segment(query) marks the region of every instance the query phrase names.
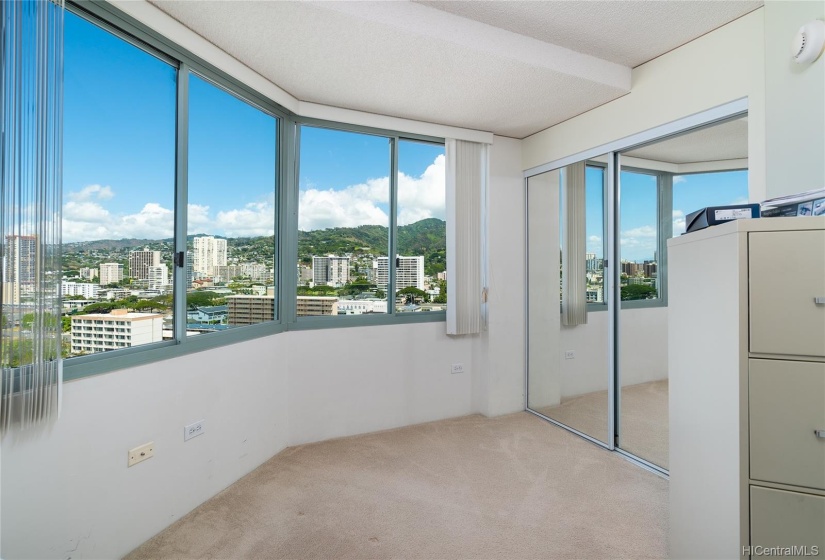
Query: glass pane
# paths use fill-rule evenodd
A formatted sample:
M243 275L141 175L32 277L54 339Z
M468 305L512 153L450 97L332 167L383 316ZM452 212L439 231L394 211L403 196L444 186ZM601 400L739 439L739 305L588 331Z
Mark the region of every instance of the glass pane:
M621 175L620 211L622 236L620 249L623 269L622 298L626 303L619 313L619 333L620 383L618 429L620 447L660 467L667 468L669 456L668 409L669 378L668 365L668 309L660 299L652 306L641 306L628 300L651 297L654 281L658 296L666 292L667 253L662 243L662 254L657 254L657 237L664 238L684 233L686 215L707 206L747 203L747 170L724 170L747 161L747 120L737 119L650 144L622 154L621 161L633 166L631 170L624 168ZM702 169L702 173L678 173L684 170ZM661 183L657 202L656 177ZM672 217L672 221L656 217Z
M609 443L609 399L608 390L610 375L608 350L609 318L606 307L588 305L588 299L603 286L604 195L605 167L579 164L529 178L527 187L528 237L528 407L539 413L604 443ZM555 296L561 278L561 309L570 306L586 310L586 321L575 325L565 320Z
M298 224L297 316L327 316L387 313L387 289L388 281L390 140L384 137L306 126L301 128Z
M173 339L173 292L171 271L174 245L176 69L164 62L74 14L65 13L64 108L64 151L63 260L64 330L71 336L64 336L64 355L77 356Z
M187 335L203 334L277 319L276 286L276 195L277 119L196 75L189 75L189 130L188 233L186 267L187 285Z
M445 310L447 301L446 242L446 223L445 150L443 145L408 141L399 141L397 223L397 247L396 312L420 312Z
M606 227L604 201L606 185L606 167L594 165L587 165L586 170L586 248L587 302L604 304L606 300L604 273L604 243Z
M620 247L621 283L621 301L656 299L658 295L657 284L658 220L657 203L657 175L622 169L621 174L621 196L620 219L621 228Z

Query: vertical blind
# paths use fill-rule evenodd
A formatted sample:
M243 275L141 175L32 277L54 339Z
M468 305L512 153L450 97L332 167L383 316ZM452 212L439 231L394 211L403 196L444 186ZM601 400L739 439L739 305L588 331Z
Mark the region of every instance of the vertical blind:
M447 186L447 287L448 291L447 334L458 335L480 333L482 326L482 312L485 306L486 290L484 285L485 263L485 208L488 177L488 145L453 139L447 139L446 144Z
M0 364L2 375L0 390L0 430L4 433L13 426L24 428L49 419L58 410L61 372L61 293L62 116L63 28L64 8L62 0L3 0L0 5L0 173L2 180L0 187L0 227L2 254L2 281L0 285Z
M562 241L562 325L573 326L587 323L586 278L585 178L586 168L584 161L567 166L562 172L562 214L563 218Z

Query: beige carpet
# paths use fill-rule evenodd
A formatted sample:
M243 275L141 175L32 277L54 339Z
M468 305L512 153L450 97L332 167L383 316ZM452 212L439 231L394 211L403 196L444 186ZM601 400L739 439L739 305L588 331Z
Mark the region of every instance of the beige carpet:
M669 455L668 380L662 380L623 387L621 395L620 440L621 448L663 468L667 468ZM607 442L608 395L606 391L598 391L562 400L560 405L553 407L544 407L536 410L546 416L591 436L601 441Z
M497 418L467 417L287 449L132 552L128 559L196 558L317 559L378 558L440 559L665 558L667 547L667 481L527 412Z

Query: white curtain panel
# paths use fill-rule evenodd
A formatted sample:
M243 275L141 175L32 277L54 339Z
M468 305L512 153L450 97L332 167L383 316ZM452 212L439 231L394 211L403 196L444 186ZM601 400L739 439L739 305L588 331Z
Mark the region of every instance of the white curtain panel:
M587 324L586 280L586 239L585 216L585 164L583 161L568 166L562 170L562 208L561 213L563 218L562 237L562 324L566 326Z
M454 335L481 333L486 313L486 201L489 172L489 145L453 139L448 139L446 143L447 237L447 334Z
M0 4L0 148L0 203L0 247L2 251L2 280L0 288L0 433L6 434L12 427L24 428L48 421L59 409L62 364L61 279L62 138L63 26L64 3L50 0L3 0Z

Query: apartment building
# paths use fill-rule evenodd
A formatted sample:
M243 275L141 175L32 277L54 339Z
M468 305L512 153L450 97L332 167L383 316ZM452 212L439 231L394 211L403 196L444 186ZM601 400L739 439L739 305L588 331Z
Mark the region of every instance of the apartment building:
M161 256L160 251L150 250L129 251L129 276L134 279L141 280L148 280L151 267L157 267L161 265Z
M339 287L343 286L349 282L350 259L348 257L331 255L325 256L312 256L312 280L315 285L325 285L335 287Z
M297 296L296 313L298 317L319 316L325 315L332 316L339 314L339 303L337 297L317 296Z
M215 276L217 267L223 267L227 265L227 240L210 236L200 236L193 239L193 269L194 273L205 276Z
M396 291L409 287L413 287L421 290L425 290L424 275L424 256L421 255L417 256L400 256L396 257ZM380 288L386 290L388 284L389 270L387 257L378 257L375 262L376 277L376 285Z
M273 295L233 295L226 298L228 313L227 324L234 326L242 326L256 324L274 320L275 315L274 303L275 299Z
M69 282L65 281L61 283L62 296L82 296L88 299L93 299L97 298L100 290L100 285L91 283Z
M107 314L97 313L71 316L71 324L70 337L72 352L80 354L89 354L130 347L162 341L163 316L160 314L131 312L125 309L116 309Z
M124 266L119 263L102 263L99 265L100 283L103 286L120 282L123 280L124 274Z

